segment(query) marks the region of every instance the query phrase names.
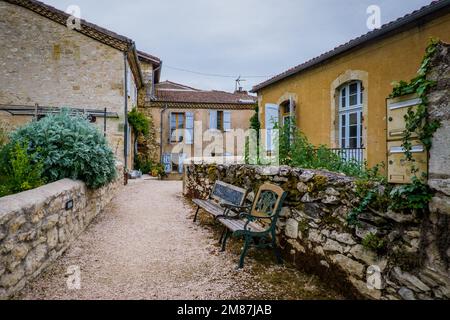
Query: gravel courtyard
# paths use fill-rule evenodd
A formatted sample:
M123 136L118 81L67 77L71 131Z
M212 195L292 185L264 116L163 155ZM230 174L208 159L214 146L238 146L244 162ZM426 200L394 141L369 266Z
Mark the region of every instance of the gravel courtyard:
M342 298L315 277L286 266L277 266L270 252L252 251L243 270L236 271L241 245L240 241L232 240L226 253L219 252L218 241L219 227L206 215L201 214L198 224L192 223L193 207L181 195L182 182L164 182L153 180L141 180L133 182L122 190L109 206L59 260L25 288L15 299L202 299L338 299ZM69 290L66 283L68 269L72 266L79 267L81 272L81 289Z

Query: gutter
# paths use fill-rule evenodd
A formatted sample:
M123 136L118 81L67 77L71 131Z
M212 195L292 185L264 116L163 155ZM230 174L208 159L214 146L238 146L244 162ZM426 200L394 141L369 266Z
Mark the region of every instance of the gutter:
M127 66L128 60L128 52L124 52L124 95L125 93L124 100L124 168L126 174L128 170L128 79L127 70L128 64Z
M161 111L161 116L160 133L160 159L162 164L163 162L163 132L164 128L163 123L163 117L165 113L168 109L167 103Z

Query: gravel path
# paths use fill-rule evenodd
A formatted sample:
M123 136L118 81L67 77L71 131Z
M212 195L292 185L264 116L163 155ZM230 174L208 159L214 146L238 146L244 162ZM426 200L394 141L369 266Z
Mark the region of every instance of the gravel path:
M240 241L233 240L227 252L220 253L217 243L219 227L205 215L201 215L199 224L192 223L193 208L181 195L181 182L164 182L152 180L135 181L120 192L110 205L60 259L26 287L16 299L200 299L335 299L341 297L331 291L313 276L304 274L290 267L276 265L270 253L255 252L250 255L245 270L237 271L236 267L240 249ZM68 290L66 274L69 266L78 266L81 271L81 290ZM258 284L249 287L249 283Z

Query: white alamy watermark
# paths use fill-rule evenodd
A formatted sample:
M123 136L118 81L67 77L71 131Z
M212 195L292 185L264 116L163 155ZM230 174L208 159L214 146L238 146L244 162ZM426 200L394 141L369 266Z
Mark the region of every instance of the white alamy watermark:
M383 288L383 281L381 269L379 266L373 265L368 267L367 272L367 285L368 289L373 290L382 290Z
M195 163L208 162L233 164L246 162L249 164L256 164L279 165L279 129L273 129L267 130L263 129L258 132L252 129L247 130L241 129L231 129L224 131L215 129L203 130L203 125L202 121L195 121L190 129L174 129L169 139L172 146L171 156L163 157L163 163L167 167L166 171L170 171L171 164L180 165L190 163Z
M366 11L369 16L367 20L367 26L369 30L373 30L381 28L381 8L377 5L370 5L367 9L367 11Z
M80 290L81 288L81 270L79 266L73 265L74 266L69 266L66 273L67 280L66 281L67 288L70 290Z
M70 15L66 22L67 27L72 30L80 30L82 29L81 24L81 8L77 5L69 5L65 12Z

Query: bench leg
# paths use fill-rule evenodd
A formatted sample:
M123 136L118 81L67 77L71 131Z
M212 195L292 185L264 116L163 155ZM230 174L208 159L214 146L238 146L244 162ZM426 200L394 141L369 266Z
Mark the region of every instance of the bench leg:
M219 239L219 244L223 244L222 243L224 239L225 233L227 230L228 229L224 228L221 234L220 241Z
M230 235L230 231L229 231L226 229L224 237L222 244L221 252L224 252L226 248L226 244L228 239Z
M200 206L198 206L196 213L194 217L194 224L197 220L197 218L200 208Z
M244 266L245 257L246 257L250 245L251 239L251 238L247 236L245 238L245 244L242 252L241 255L239 263L238 269L242 269Z
M283 262L279 249L276 242L276 235L274 231L272 234L272 245L275 255L278 264L282 264Z

